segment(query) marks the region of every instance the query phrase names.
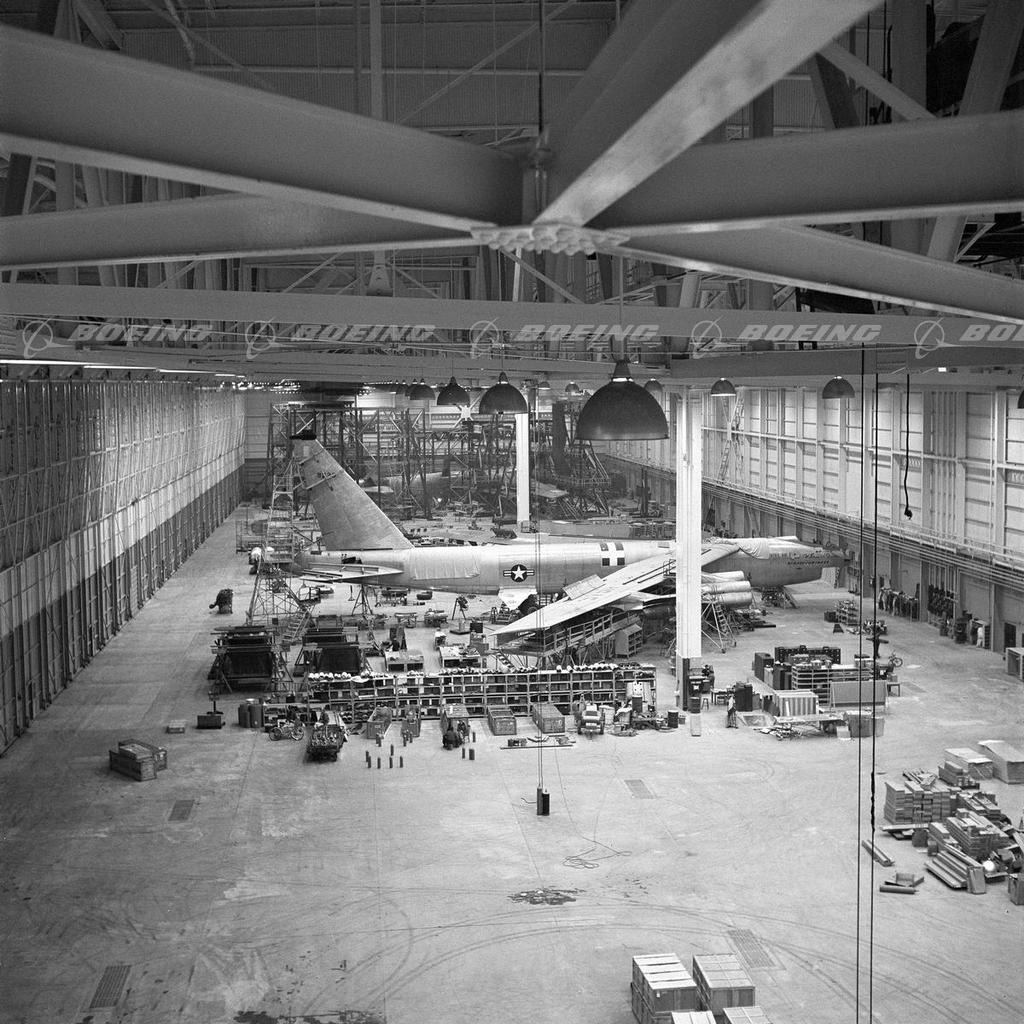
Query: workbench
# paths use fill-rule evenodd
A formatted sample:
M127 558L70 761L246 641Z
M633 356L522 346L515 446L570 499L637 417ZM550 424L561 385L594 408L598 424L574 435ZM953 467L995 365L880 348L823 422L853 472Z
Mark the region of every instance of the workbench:
M483 667L483 658L479 651L471 647L451 645L440 645L439 650L440 664L442 669L479 668Z

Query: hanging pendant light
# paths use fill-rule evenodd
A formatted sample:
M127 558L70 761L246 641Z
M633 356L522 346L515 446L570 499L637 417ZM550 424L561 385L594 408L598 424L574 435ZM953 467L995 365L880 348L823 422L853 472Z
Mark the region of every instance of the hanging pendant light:
M551 390L551 385L547 376L542 376L538 381L536 386L538 391L544 391Z
M453 374L448 384L443 387L437 397L436 404L440 406L456 407L467 406L472 402L467 390L458 384Z
M823 388L821 396L823 400L836 400L850 398L855 396L855 392L850 382L843 377L837 375L830 379Z
M566 398L578 398L583 395L583 391L575 381L571 381L564 387L564 394Z
M669 436L667 420L659 403L652 395L633 381L629 369L629 359L621 359L616 362L611 381L599 389L582 408L577 425L576 436L583 440L597 441L612 440L650 440L663 439Z
M486 391L480 401L478 408L479 413L486 415L505 413L515 413L519 414L528 412L528 404L521 392L510 383L505 372L501 371L498 382Z
M712 386L710 390L710 396L718 398L735 397L737 393L735 387L732 382L725 378L719 378Z
M412 385L409 390L408 397L410 401L416 401L429 402L434 399L434 394L433 389L424 382L422 378Z
M660 381L655 378L650 378L644 386L645 390L659 400L664 395L664 388Z

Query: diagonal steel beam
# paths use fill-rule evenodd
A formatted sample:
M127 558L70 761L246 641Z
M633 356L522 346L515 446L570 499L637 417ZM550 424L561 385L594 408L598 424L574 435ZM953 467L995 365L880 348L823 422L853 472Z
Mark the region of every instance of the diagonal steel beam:
M520 174L515 159L492 150L85 47L0 26L0 142L19 152L250 193L458 230L477 225L514 222L519 218Z
M1024 28L1024 5L1018 0L990 0L983 23L960 107L960 116L999 110L1005 93L1010 72L1015 60ZM967 217L950 215L937 219L928 232L926 251L928 256L942 260L953 260L961 241ZM1024 178L1024 168L1020 166L1019 154L1023 151L1018 148L1018 173Z
M740 230L707 234L634 236L619 252L644 259L711 272L725 273L848 294L886 302L1018 322L1024 310L1024 285L1009 278L809 228L777 225L754 230Z
M887 79L880 75L849 51L833 43L821 48L820 53L827 61L864 87L877 98L888 104L899 117L908 120L933 118L934 116L927 108L913 99Z
M593 98L583 111L577 99L571 106L577 117L552 124L549 138L552 160L548 178L549 204L536 219L583 224L689 147L878 4L876 0L677 0L666 8L662 0L640 0L630 6L621 30L638 41L625 58L585 75L572 94Z
M1024 110L979 116L937 119L693 147L646 180L595 220L600 229L650 234L652 230L703 231L790 222L822 224L932 216L957 211L962 214L980 215L1024 207L1024 175L1020 159L1024 149Z
M431 226L254 196L219 195L194 199L93 207L66 212L30 215L6 219L0 241L0 268L32 268L204 258L291 254L324 251L356 251L380 247L399 248L470 244L472 239Z

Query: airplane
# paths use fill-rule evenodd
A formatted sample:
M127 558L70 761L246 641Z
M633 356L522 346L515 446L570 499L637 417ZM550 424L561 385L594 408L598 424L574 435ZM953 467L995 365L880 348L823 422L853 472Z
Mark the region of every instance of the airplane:
M306 549L295 556L292 571L304 577L351 583L383 583L388 586L438 590L457 593L490 594L517 589L543 594L564 592L578 581L604 577L641 562L656 569L674 558L675 543L667 540L537 540L514 544L486 544L474 546L414 546L316 439L299 436L295 437L297 471L315 511L322 535L320 550ZM817 579L825 567L844 564L842 553L787 537L717 540L705 545L701 568L706 572L743 573L749 587L781 586Z

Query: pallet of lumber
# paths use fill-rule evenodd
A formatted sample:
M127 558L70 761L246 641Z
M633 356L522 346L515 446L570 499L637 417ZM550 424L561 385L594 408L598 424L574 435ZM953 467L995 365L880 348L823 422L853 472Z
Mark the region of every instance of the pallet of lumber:
M976 860L959 851L955 846L941 849L936 857L925 862L925 868L952 889L966 889L973 894L984 894L986 890L986 880L983 866Z
M1010 818L999 808L993 793L980 791L972 794L960 793L958 800L958 809L965 809L973 812L1000 826L1009 823Z
M940 780L949 786L961 789L968 789L977 788L980 784L979 780L971 775L968 768L950 761L945 761L942 765L938 766L937 773Z
M1024 754L1004 741L998 740L982 740L977 743L989 756L992 760L996 777L1009 784L1024 784Z
M1010 844L1010 839L986 818L969 810L959 810L956 815L946 819L946 825L953 839L964 853L973 858L980 861L989 857L994 850Z
M944 752L948 761L966 768L971 776L979 780L991 779L994 771L992 761L971 748L948 748Z
M926 786L910 777L902 784L886 780L885 784L886 792L883 813L886 820L896 825L926 824L932 821L943 820L955 811L956 794L944 783L931 773L920 773L931 776ZM915 773L904 773L908 776Z

